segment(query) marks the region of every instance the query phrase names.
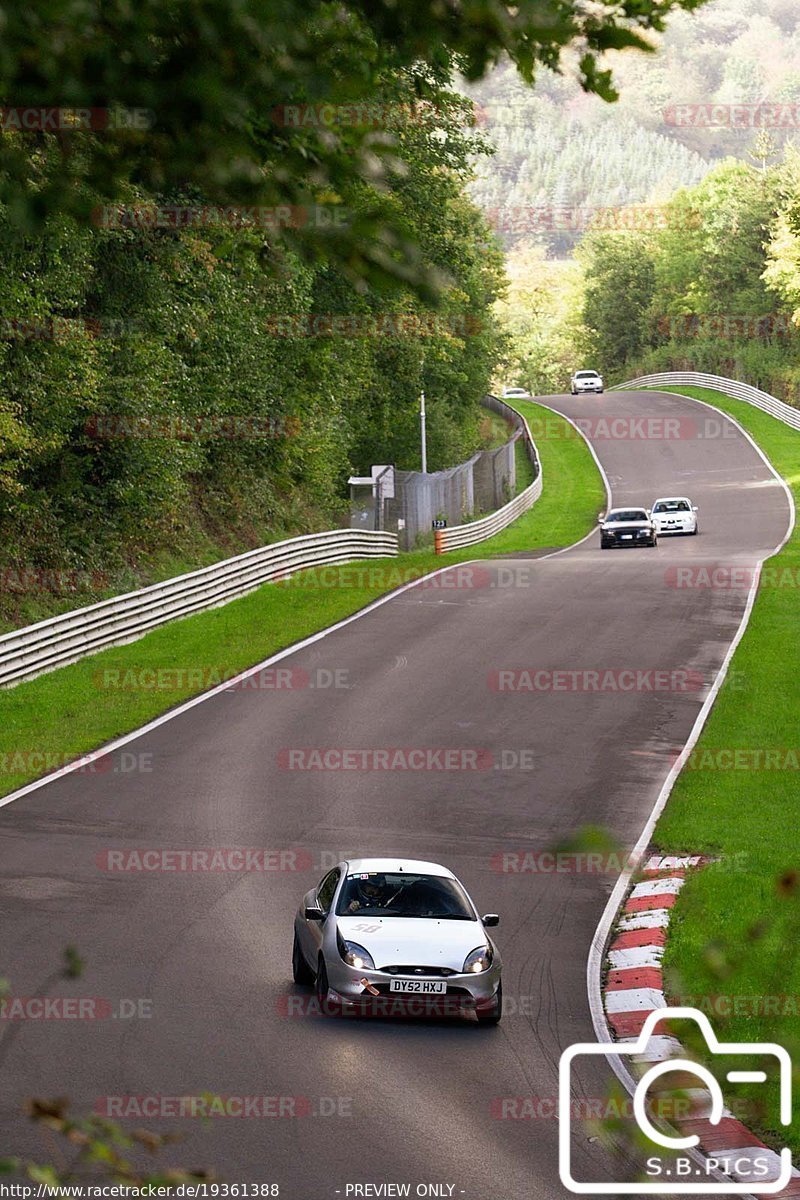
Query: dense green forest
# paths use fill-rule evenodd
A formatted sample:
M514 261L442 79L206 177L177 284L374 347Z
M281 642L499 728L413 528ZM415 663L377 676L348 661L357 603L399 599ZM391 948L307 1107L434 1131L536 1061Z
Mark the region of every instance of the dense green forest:
M612 382L660 370L699 370L738 378L797 404L800 369L800 153L789 146L780 162L763 168L732 158L717 164L696 187L679 189L664 207L670 219L659 231L590 231L581 242L572 263L546 261L543 250L519 250L510 258L516 279L498 314L513 338L507 366L509 377L539 391L563 391L574 364L588 364L602 370Z
M357 279L337 263L306 254L237 214L214 209L197 189L163 195L131 182L111 207L92 194L90 221L70 212L49 214L41 228L22 229L5 209L0 227L3 296L0 325L0 559L4 615L36 616L43 598L25 598L40 571L44 586L77 602L147 577L153 553L165 552L164 570L293 533L336 524L343 518L347 475L386 460L411 469L419 464L418 395L423 387L428 397L429 468L451 465L476 449L481 398L497 359L499 335L486 316L501 284L501 257L481 216L462 193L475 143L464 102L442 90L440 107L400 131L402 157L378 194L352 188L345 223L358 223L360 210L383 209L438 277L436 304L397 278L382 287ZM293 221L343 224L341 206L320 204L290 213ZM396 77L392 88L413 102L413 80ZM44 143L39 169L45 176L56 149ZM22 155L31 153L23 134L10 133Z

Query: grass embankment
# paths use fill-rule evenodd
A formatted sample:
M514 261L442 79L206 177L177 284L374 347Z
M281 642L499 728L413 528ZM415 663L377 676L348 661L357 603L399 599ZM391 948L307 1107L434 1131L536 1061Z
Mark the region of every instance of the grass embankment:
M689 1003L707 1012L720 1039L733 1041L777 1041L800 1062L800 685L800 533L796 528L781 553L766 562L748 629L731 662L733 685L722 689L692 757L678 779L654 835L654 843L665 852L702 852L721 859L689 877L674 913L665 960L669 999ZM800 434L747 404L705 389L687 387L668 389L709 402L735 418L748 431L792 489L796 503L800 502ZM767 1089L766 1105L760 1097L765 1085L749 1085L753 1108L742 1118L771 1142L800 1150L800 1109L796 1100L792 1130L786 1131L778 1122L777 1087Z
M584 443L564 421L563 438L553 437L539 446L545 481L543 497L518 521L489 541L441 557L426 549L390 559L302 573L286 584L269 584L221 608L166 625L134 643L117 647L0 693L0 796L43 773L26 760L31 752L60 761L80 755L140 725L212 685L216 676L225 678L360 609L400 583L450 563L568 545L584 536L592 528L603 493L601 479ZM109 671L120 671L120 677L152 679L156 671L181 672L171 687L117 688L103 685ZM530 417L542 412L536 404L520 402L520 410ZM186 677L192 671L202 673L202 683Z

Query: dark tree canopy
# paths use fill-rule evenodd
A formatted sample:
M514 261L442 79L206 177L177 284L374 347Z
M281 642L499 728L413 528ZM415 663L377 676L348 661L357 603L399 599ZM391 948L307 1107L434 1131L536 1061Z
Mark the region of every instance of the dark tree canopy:
M381 209L381 196L393 172L402 169L403 141L411 121L408 105L443 106L454 122L470 122L444 92L454 68L475 80L506 55L529 82L540 65L558 69L564 51L577 52L583 87L613 100L613 83L600 61L605 50L647 46L646 33L662 29L670 10L696 8L703 0L599 0L525 0L515 5L494 0L382 0L342 3L314 0L46 0L6 7L0 53L0 88L5 106L0 151L0 194L13 221L35 225L47 214L67 210L86 217L98 198L121 200L129 183L172 197L176 188L196 187L212 203L292 207L305 211L319 201L341 206L347 217L332 230L310 222L279 231L296 249L336 262L355 278L386 275L419 276L412 247ZM92 117L61 128L34 129L14 133L22 110L36 107L93 111ZM353 120L351 105L372 105L367 119Z

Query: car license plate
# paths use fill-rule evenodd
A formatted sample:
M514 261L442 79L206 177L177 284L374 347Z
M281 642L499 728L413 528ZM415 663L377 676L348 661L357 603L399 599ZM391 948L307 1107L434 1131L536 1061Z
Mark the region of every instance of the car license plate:
M633 536L632 534L621 534L622 540L631 540Z
M420 994L445 994L447 987L446 981L393 979L390 982L390 991Z

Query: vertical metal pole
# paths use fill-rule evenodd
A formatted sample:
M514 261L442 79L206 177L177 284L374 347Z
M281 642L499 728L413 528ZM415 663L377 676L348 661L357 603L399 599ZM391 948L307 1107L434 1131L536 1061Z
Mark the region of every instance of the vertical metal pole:
M422 473L427 473L427 457L426 434L426 419L425 392L422 391L420 397L421 402L420 413L421 443L421 465Z

